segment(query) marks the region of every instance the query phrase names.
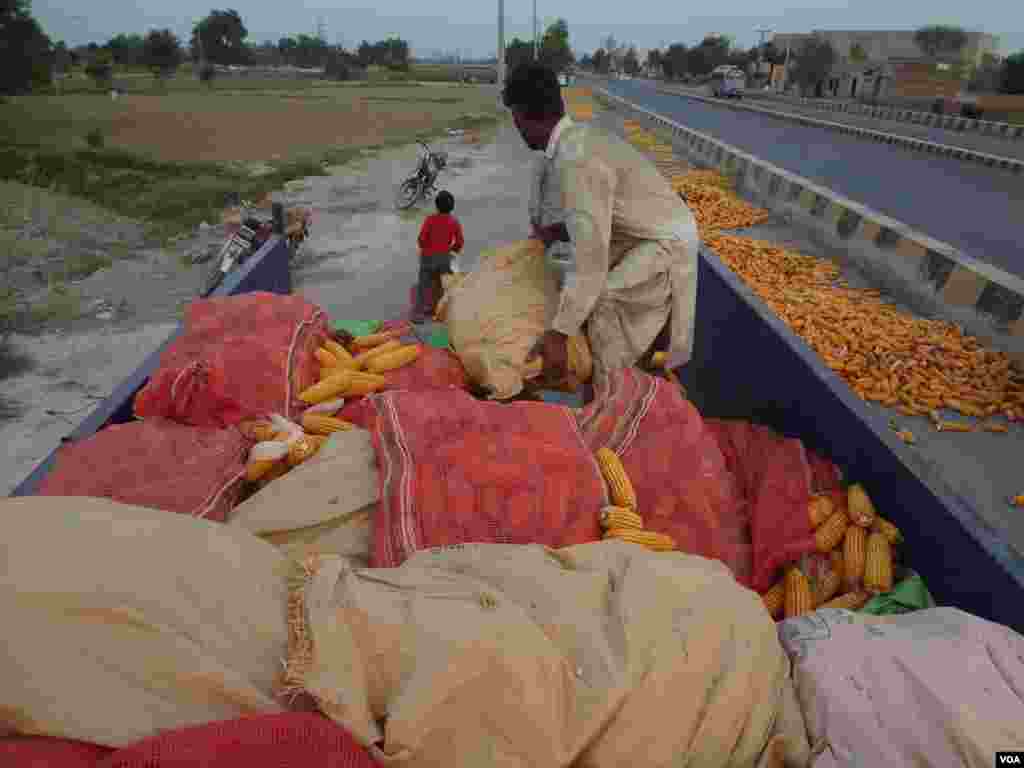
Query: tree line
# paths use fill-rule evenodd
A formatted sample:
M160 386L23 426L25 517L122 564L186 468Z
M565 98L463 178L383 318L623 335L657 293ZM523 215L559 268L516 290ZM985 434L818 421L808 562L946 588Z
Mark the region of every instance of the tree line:
M158 81L165 81L186 61L195 62L201 80L212 82L218 65L289 66L325 69L328 77L345 80L357 69L376 65L398 70L409 69L410 49L407 41L394 37L372 43L364 40L353 53L318 37L304 34L282 37L276 42L250 43L244 21L236 9L213 10L195 25L186 46L171 29L155 29L143 34L117 34L101 45L95 42L71 48L62 41L51 41L31 12L30 0L0 0L0 94L19 94L50 87L54 78L80 66L101 88L109 86L117 68L144 68L150 70Z
M781 65L787 62L787 53L769 42L748 49L736 48L728 36L708 35L693 47L677 41L663 49L650 49L642 63L634 46L620 46L611 36L592 54L581 56L580 65L602 73L618 71L637 76L643 70L671 79L708 76L717 66L729 64L748 71L750 65L759 62ZM946 62L951 77L966 78L970 89L1024 93L1024 50L1002 59L987 53L979 64L966 71L960 53L968 42L967 33L957 27L930 24L915 31L915 45L935 64ZM831 74L840 57L827 39L811 36L789 52L789 80L807 91ZM851 61L862 62L867 60L867 52L858 44L853 44L849 54Z
M570 46L568 22L563 18L559 18L547 28L537 45L536 59L559 72L565 71L576 60ZM506 66L510 71L521 63L532 61L534 57L534 43L515 36L506 47Z

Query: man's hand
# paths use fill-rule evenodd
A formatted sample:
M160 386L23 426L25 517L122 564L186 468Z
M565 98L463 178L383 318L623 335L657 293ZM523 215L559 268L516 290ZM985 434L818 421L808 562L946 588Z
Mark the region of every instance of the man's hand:
M543 241L546 247L555 242L570 242L569 234L564 223L557 223L552 225L546 226L533 225L533 232L532 236Z
M567 344L568 338L563 334L553 330L548 330L540 338L534 346L527 359L532 359L539 356L543 361L543 366L539 381L553 385L557 385L564 381L568 374L568 355Z

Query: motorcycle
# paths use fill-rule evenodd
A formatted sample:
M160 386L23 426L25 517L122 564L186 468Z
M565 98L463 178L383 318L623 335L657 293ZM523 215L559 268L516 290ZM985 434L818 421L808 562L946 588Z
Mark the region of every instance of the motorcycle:
M426 150L426 154L422 156L416 172L407 178L400 184L396 198L396 206L401 210L409 209L436 190L436 182L438 177L447 164L447 152L434 152L423 140L417 143Z

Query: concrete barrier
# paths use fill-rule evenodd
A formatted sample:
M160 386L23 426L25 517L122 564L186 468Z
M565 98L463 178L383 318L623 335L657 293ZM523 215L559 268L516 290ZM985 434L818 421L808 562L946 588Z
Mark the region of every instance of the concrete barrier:
M834 122L748 104L705 97L700 95L662 88L658 88L659 92L699 101L735 110L760 113L775 118L835 131L924 153L954 158L1016 173L1024 172L1024 160L990 154L952 145L938 143L912 137L868 129L847 124Z
M774 212L786 216L830 252L836 253L869 276L879 287L921 314L948 319L997 349L1006 350L1018 365L1024 366L1024 280L965 255L947 243L943 243L815 183L601 89L595 88L606 99L623 107L653 127L672 134L695 165L719 169L735 179L737 192Z
M1024 125L968 118L956 115L934 113L895 107L875 106L854 102L814 99L803 97L790 97L773 94L755 92L750 94L750 98L784 101L825 111L839 112L870 117L878 119L905 122L963 132L974 132L982 135L1003 138L1010 140L1024 140Z
M287 240L281 237L273 236L240 267L229 274L210 297L229 296L256 291L264 291L285 294L291 293L290 255ZM99 404L74 431L62 439L61 443L76 442L89 437L109 424L125 423L134 419L133 404L135 395L158 368L161 354L183 331L181 324L129 377L118 384L113 393ZM11 496L23 496L32 495L56 461L56 448L12 491Z

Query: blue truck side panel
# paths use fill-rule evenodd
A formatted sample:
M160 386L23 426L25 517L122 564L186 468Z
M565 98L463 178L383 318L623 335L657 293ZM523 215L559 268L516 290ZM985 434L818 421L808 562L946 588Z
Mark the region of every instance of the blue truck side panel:
M273 236L242 265L227 276L212 296L226 296L256 291L265 291L286 294L292 290L287 239ZM100 403L72 433L63 438L61 442L74 442L88 437L109 424L129 422L133 417L133 402L135 394L142 388L159 365L160 356L166 348L182 331L180 327L127 378L118 385L110 396ZM40 463L27 478L14 489L12 496L32 495L55 462L56 449Z
M770 426L783 434L801 439L808 448L837 462L851 482L862 482L882 513L898 525L906 538L905 551L908 565L921 574L939 604L954 606L1024 632L1024 561L943 481L939 468L927 465L893 435L884 416L868 407L711 252L701 254L693 359L679 374L700 413L709 417L746 419Z
M769 425L785 435L801 438L807 447L837 462L851 480L862 482L870 494L879 501L880 511L899 526L905 535L908 564L922 575L939 603L957 607L1024 632L1024 562L943 481L937 468L925 465L893 436L883 417L867 408L711 251L701 253L693 361L678 373L704 416L745 419ZM224 282L215 295L229 295L259 290L288 294L291 288L287 245L275 237ZM160 347L68 437L76 441L109 424L131 420L133 398L159 364ZM54 461L52 453L12 494L31 495Z

